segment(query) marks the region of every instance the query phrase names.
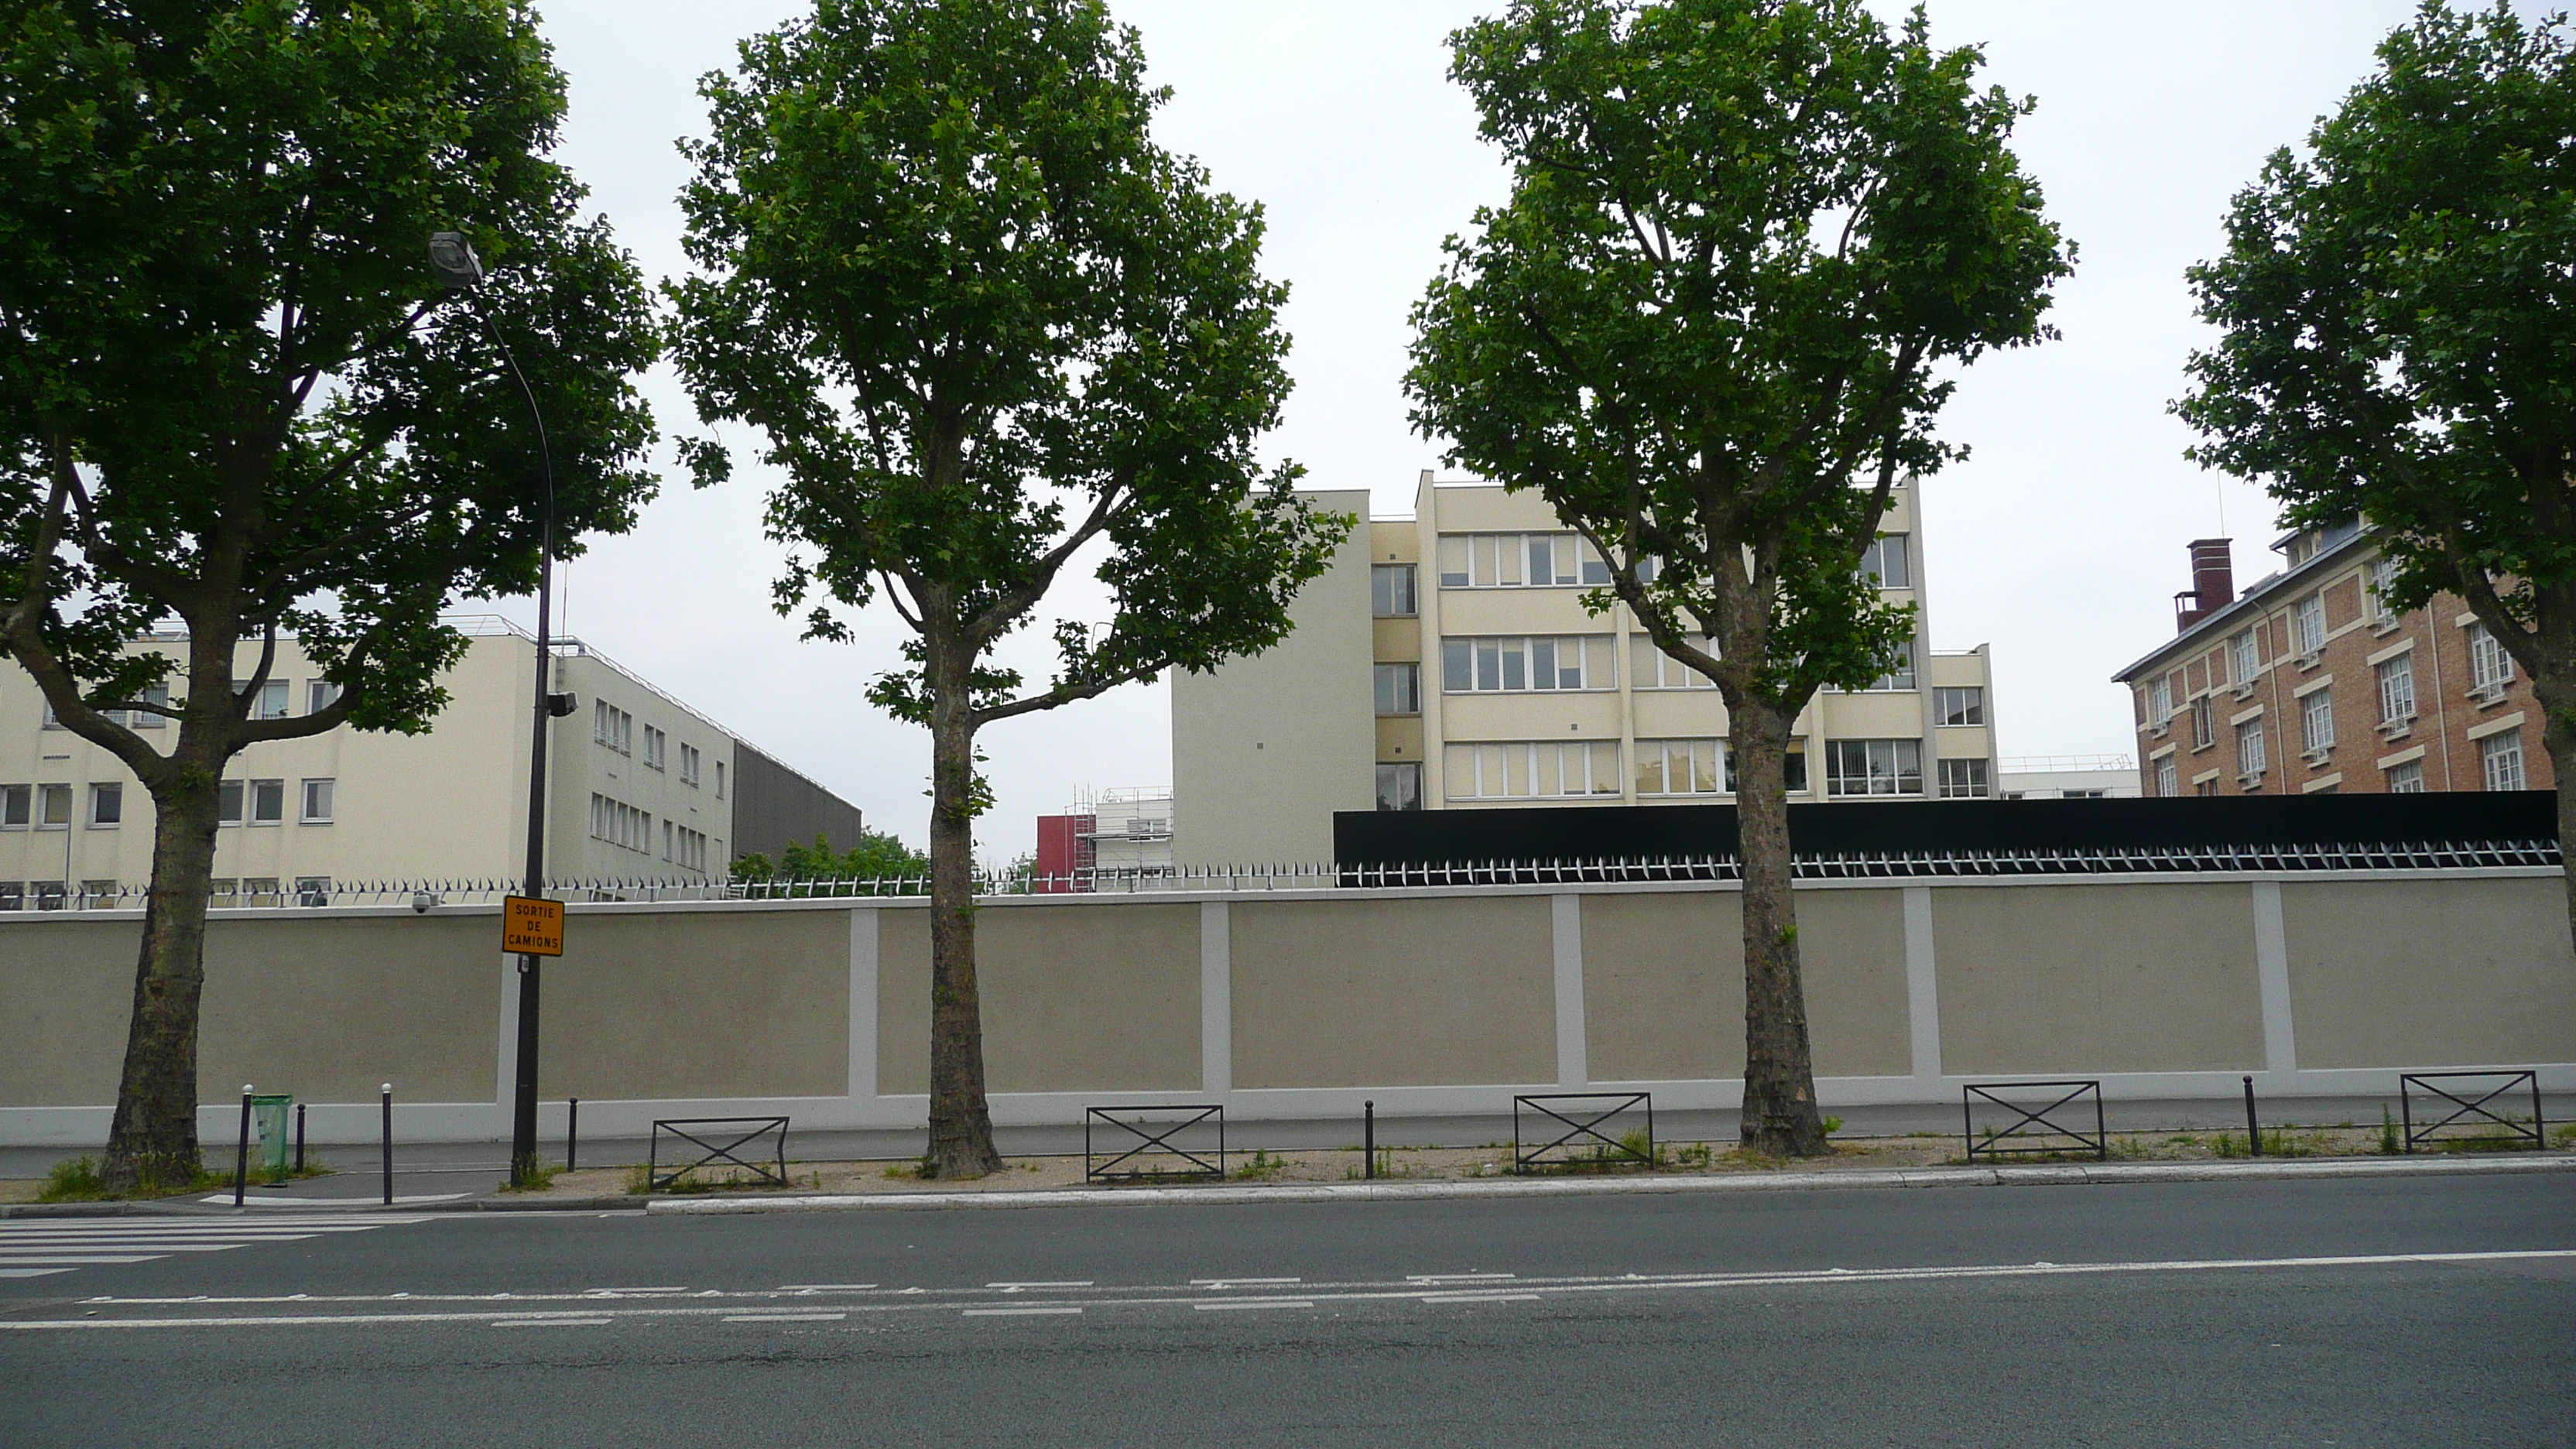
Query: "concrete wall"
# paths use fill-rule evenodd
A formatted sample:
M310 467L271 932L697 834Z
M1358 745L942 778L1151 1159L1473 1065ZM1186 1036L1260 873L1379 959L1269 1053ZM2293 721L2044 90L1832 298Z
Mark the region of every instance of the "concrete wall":
M1739 894L1731 886L1599 886L1463 890L1263 892L990 899L977 916L988 1081L999 1121L1078 1121L1086 1104L1217 1100L1243 1118L1342 1115L1369 1098L1388 1114L1501 1110L1511 1092L1639 1085L1673 1108L1738 1102L1743 1048ZM1965 1080L2098 1075L2113 1096L2228 1096L2250 1072L2266 1096L2392 1092L2398 1070L2536 1065L2553 1091L2576 1087L2576 969L2555 872L2511 870L2330 875L1815 882L1799 891L1800 935L1821 1098L1828 1104L1955 1100ZM566 956L545 969L543 1098L583 1097L586 1133L640 1132L653 1117L784 1111L805 1127L919 1125L928 1105L929 915L919 900L573 905ZM517 988L491 906L441 906L427 915L381 908L221 912L210 929L200 1087L216 1134L244 1080L312 1102L319 1140L371 1136L376 1083L395 1081L407 1138L504 1136ZM121 1057L139 924L136 913L0 914L0 1141L93 1144L103 1138Z

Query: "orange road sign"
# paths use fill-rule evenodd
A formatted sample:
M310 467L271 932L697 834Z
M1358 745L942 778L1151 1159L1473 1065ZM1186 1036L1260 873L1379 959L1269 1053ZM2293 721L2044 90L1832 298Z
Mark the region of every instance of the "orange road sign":
M513 896L505 897L503 920L503 948L505 953L552 956L561 956L564 951L565 907L560 901Z

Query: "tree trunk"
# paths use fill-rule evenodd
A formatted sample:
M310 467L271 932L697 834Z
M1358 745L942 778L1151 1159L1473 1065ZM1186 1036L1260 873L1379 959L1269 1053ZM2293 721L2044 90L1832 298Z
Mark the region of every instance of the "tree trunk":
M203 1169L197 1129L198 1022L203 986L203 950L217 822L217 785L209 774L200 783L169 779L152 795L155 817L153 869L143 928L123 1073L102 1175L110 1192L126 1193L156 1184L178 1185L193 1181Z
M1817 1105L1796 927L1785 780L1786 747L1794 714L1753 700L1730 701L1730 742L1734 757L1742 871L1746 1053L1740 1144L1748 1152L1801 1157L1821 1155L1829 1151Z
M926 659L932 691L933 797L930 826L932 917L932 1018L929 1154L931 1173L939 1178L976 1178L1004 1168L994 1143L986 1094L975 952L973 880L973 819L978 807L968 678L972 661L953 642L933 640Z

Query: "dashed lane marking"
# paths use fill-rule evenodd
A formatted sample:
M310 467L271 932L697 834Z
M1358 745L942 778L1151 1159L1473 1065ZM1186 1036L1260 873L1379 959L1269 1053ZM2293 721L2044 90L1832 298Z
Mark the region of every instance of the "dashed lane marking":
M1006 1281L988 1282L985 1287L1010 1291L1031 1290L1057 1290L1095 1287L1094 1280L1032 1281Z
M802 1312L798 1313L750 1313L726 1315L722 1320L727 1323L747 1324L770 1323L836 1322L846 1320L846 1312Z
M1191 1305L1199 1311L1226 1311L1276 1309L1311 1309L1315 1306L1313 1300L1285 1299L1251 1299L1247 1298L1200 1302Z
M783 1285L776 1291L792 1293L849 1292L872 1290L880 1286L874 1283L856 1283L852 1284L793 1284Z
M966 1308L962 1310L963 1316L972 1317L1061 1315L1078 1315L1084 1312L1083 1306L1063 1305L1035 1305L1022 1307Z

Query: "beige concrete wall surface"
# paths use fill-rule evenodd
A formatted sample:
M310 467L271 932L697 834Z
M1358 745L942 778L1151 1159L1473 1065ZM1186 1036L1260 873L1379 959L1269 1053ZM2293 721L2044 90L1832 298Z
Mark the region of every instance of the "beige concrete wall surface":
M2251 1071L2266 1067L2249 889L2242 882L1945 888L1932 891L1944 1069L1953 1074Z
M132 1002L140 939L140 921L14 920L0 927L0 1107L81 1106L115 1101Z
M2280 888L2293 1011L2301 1068L2375 1068L2494 1064L2520 1066L2576 1059L2576 950L2571 950L2563 885L2552 878L2463 881L2383 881L2363 887L2285 884Z
M1640 1081L1737 1077L1744 1062L1744 985L1741 896L1734 892L1598 895L1581 900L1588 1066L1595 1081ZM1910 1072L1903 915L1898 892L1800 891L1796 897L1802 969L1815 1069L1819 1076L1897 1076Z
M1240 901L1229 907L1234 1083L1239 1088L1552 1082L1556 1074L1551 907L1544 896L1275 903Z
M848 1086L850 919L843 911L781 910L742 913L574 914L567 924L566 955L545 967L543 1098L619 1099L812 1096L843 1096Z
M285 915L247 915L211 922L207 940L199 1070L201 1102L231 1100L244 1082L311 1102L373 1102L383 1081L393 1082L398 1099L411 1102L490 1102L496 1096L499 1000L503 983L492 917L343 917L312 924ZM548 1039L559 1046L574 1036L565 1032Z
M1139 903L1107 909L1086 906L989 908L976 914L977 960L988 1091L1005 1092L1194 1090L1201 1084L1199 907ZM925 908L880 911L878 1090L889 1095L929 1091L930 913Z

